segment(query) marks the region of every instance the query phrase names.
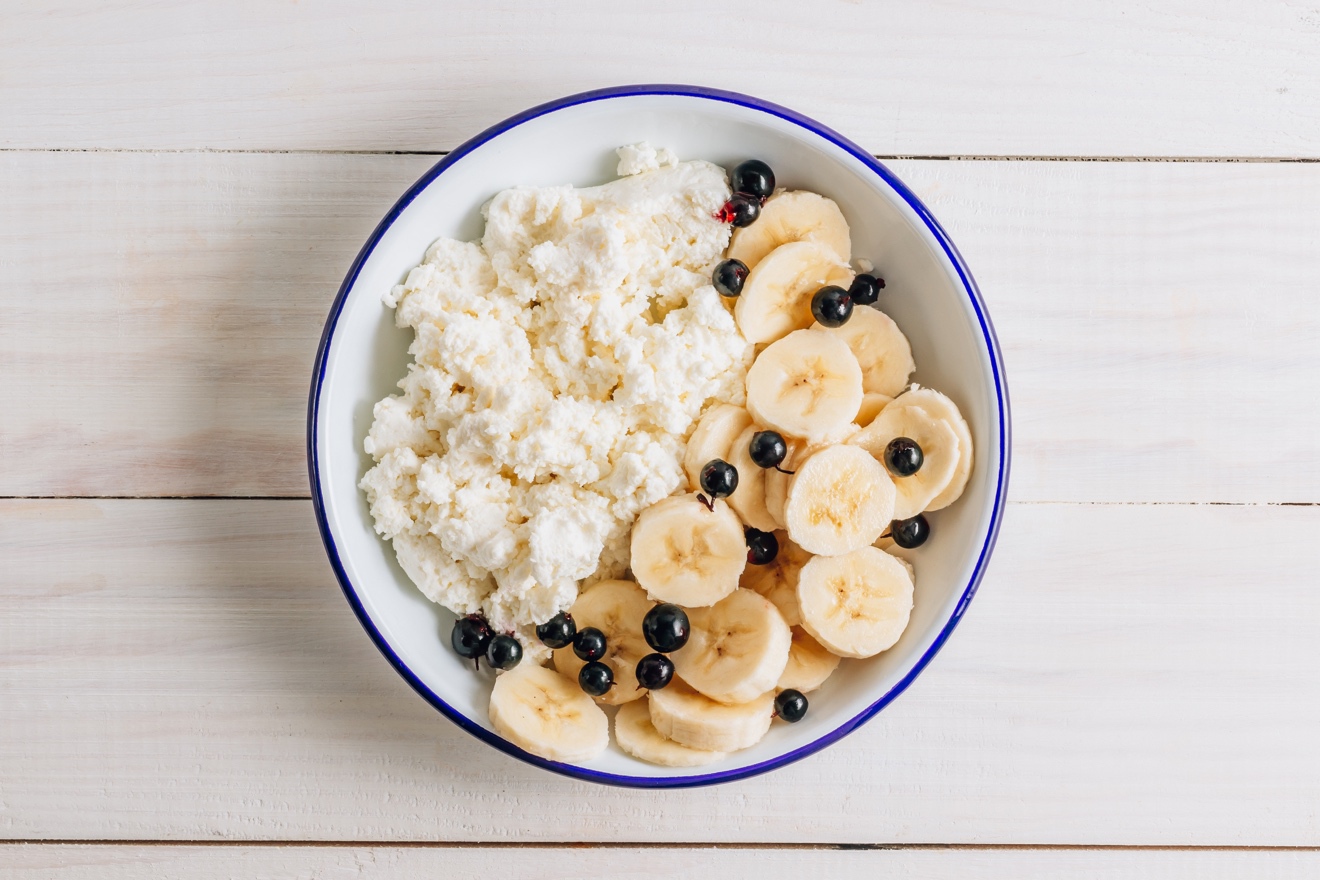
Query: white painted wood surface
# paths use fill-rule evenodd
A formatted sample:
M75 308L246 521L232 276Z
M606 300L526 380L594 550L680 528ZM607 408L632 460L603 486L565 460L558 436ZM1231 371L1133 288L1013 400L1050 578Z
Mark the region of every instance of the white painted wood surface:
M1314 645L1320 626L1320 423L1311 404L1320 390L1320 162L1320 139L1320 10L1304 0L1165 0L1155 3L740 1L727 4L455 4L438 0L208 4L44 0L7 7L0 28L0 835L0 879L487 876L671 876L1011 878L1294 878L1320 874L1320 665ZM362 636L325 563L306 497L302 416L311 359L332 294L361 242L388 206L436 157L514 110L580 89L644 80L694 82L755 93L815 116L885 157L1197 158L1251 161L890 161L950 230L983 285L1006 355L1014 407L1013 503L984 589L945 651L896 704L838 746L774 774L712 789L662 793L599 789L524 767L461 733L411 693ZM537 843L542 847L394 846L402 842ZM848 851L794 845L895 844L904 849ZM579 848L577 842L660 844L641 848Z
M288 880L415 880L432 877L448 880L486 880L495 876L557 880L598 877L614 880L687 880L698 876L736 880L799 880L813 876L837 880L871 880L877 876L940 880L1098 880L1242 880L1311 880L1320 870L1320 853L1291 851L1150 851L931 849L846 851L822 849L592 848L462 848L336 847L166 846L0 845L0 879L9 880L230 880L237 877Z
M0 279L6 310L0 341L8 363L0 390L0 460L25 460L26 467L0 469L1 495L307 495L303 424L310 366L328 305L358 247L398 194L435 160L424 156L0 152L0 236L18 256ZM984 289L1008 362L1015 428L1014 498L1035 501L1303 502L1320 500L1320 421L1306 402L1320 393L1320 300L1315 297L1320 219L1320 163L891 162L951 231ZM1270 455L1243 455L1241 426L1270 441Z
M749 0L714 5L696 0L654 4L605 0L557 4L373 2L369 12L351 0L293 3L47 2L11 5L0 33L0 147L444 150L528 105L584 89L638 82L693 82L752 93L808 113L885 155L1318 156L1320 152L1320 14L1308 0L1163 0L1159 2L1061 3L1050 0L947 0L939 3Z
M21 839L198 839L847 843L949 843L1320 846L1314 733L1320 726L1320 665L1314 662L1320 605L1313 572L1320 568L1320 507L1013 504L990 573L953 639L911 689L863 729L813 758L757 779L694 791L636 792L564 780L507 758L445 721L410 691L363 636L332 578L306 501L192 500L0 501L0 644L7 645L0 680L6 714L0 737L4 785L0 835Z

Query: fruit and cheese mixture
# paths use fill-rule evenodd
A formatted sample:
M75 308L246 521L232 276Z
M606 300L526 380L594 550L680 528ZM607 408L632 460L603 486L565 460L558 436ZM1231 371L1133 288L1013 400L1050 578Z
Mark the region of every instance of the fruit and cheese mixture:
M592 189L518 188L497 195L486 208L487 230L480 245L441 240L386 301L417 334L402 394L379 402L365 448L377 462L362 480L379 533L392 540L401 565L423 592L459 615L448 638L458 655L497 670L488 708L492 727L512 744L546 759L577 763L597 757L610 742L610 705L616 745L638 759L675 768L707 764L760 741L776 719L793 723L844 658L870 658L894 646L908 625L915 587L914 566L888 549L921 547L932 534L927 515L959 499L974 467L970 429L950 397L909 382L915 366L906 336L877 305L885 287L881 272L853 256L848 223L834 201L817 193L777 189L772 168L754 159L725 170L643 145L620 148L620 180Z

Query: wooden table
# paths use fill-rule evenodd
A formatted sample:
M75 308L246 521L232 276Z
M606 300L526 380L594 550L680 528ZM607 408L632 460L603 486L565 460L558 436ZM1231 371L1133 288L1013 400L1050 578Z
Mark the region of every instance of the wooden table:
M43 3L9 3L0 21L0 782L0 878L543 877L1302 878L1320 875L1320 11L1313 2L851 2L489 3ZM949 229L979 278L1003 343L1013 397L1016 449L1009 511L991 572L955 637L910 691L858 733L802 763L753 780L695 791L637 792L568 781L517 763L458 730L416 697L366 640L331 575L312 519L304 461L304 410L312 355L333 293L360 244L397 195L445 150L517 109L579 89L637 81L686 81L745 91L800 109L860 141L908 181Z

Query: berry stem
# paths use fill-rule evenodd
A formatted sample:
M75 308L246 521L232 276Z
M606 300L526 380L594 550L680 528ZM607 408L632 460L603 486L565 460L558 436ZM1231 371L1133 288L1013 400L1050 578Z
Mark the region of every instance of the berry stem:
M713 501L707 498L705 494L698 493L697 498L703 505L707 507L709 511L713 512Z
M796 472L792 470L787 470L777 465L773 468L777 471L783 474L790 475L794 475Z

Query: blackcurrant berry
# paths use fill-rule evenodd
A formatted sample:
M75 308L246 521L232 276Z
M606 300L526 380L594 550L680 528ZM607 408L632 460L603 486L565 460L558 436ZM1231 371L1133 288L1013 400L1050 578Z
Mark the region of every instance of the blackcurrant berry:
M588 662L600 660L605 654L607 649L606 638L602 631L594 627L589 627L577 632L573 641L573 651L578 658Z
M776 714L783 720L790 723L795 723L804 717L808 708L807 698L800 692L794 689L785 689L776 696L774 702Z
M667 657L659 653L652 653L641 658L636 667L636 676L641 687L651 690L663 689L671 682L675 668L673 662Z
M700 485L703 491L713 499L729 496L737 489L739 477L736 468L727 462L719 459L715 459L707 463L700 472Z
M767 565L776 558L779 548L777 539L773 533L748 527L745 531L745 537L748 548L747 557L748 563L756 565Z
M756 197L759 201L763 202L773 193L775 185L775 176L771 168L765 162L753 159L745 161L736 166L731 176L732 189L738 193L743 193Z
M488 646L494 635L493 631L485 619L476 614L457 619L451 632L451 645L458 655L466 659L477 659L485 655Z
M536 633L538 637L544 644L553 649L559 649L567 646L573 642L576 631L576 625L570 614L561 611L549 620L536 627Z
M601 662L593 661L585 664L579 672L578 677L579 684L583 691L592 696L601 696L608 692L614 684L613 672L609 666Z
M848 292L839 287L831 285L819 289L812 298L811 310L816 321L825 327L836 328L845 324L851 316L853 305Z
M911 476L919 471L924 461L924 457L921 447L912 439L905 437L897 437L890 441L885 450L883 457L885 465L892 474L899 477L906 477Z
M783 462L787 454L787 445L782 435L777 432L768 430L757 432L752 436L749 447L749 455L753 462L760 467L765 468L777 467Z
M884 280L868 273L862 273L855 276L848 290L848 294L855 305L871 305L878 302L880 291L885 285Z
M690 633L690 626L687 614L677 605L665 603L653 607L645 616L642 623L643 635L648 645L658 652L668 653L680 649L687 643Z
M930 535L930 525L922 513L908 519L892 521L890 528L891 536L897 546L907 549L919 547L927 541Z
M522 660L523 651L520 643L513 637L509 635L498 635L491 640L486 652L486 658L488 663L492 668L502 670L513 668Z
M736 227L745 227L751 225L759 217L760 209L760 201L756 197L741 193L734 193L732 197L722 206L715 216L722 222L730 223Z
M749 271L747 266L739 260L729 259L718 264L713 273L712 282L718 293L727 297L735 297L739 296Z

